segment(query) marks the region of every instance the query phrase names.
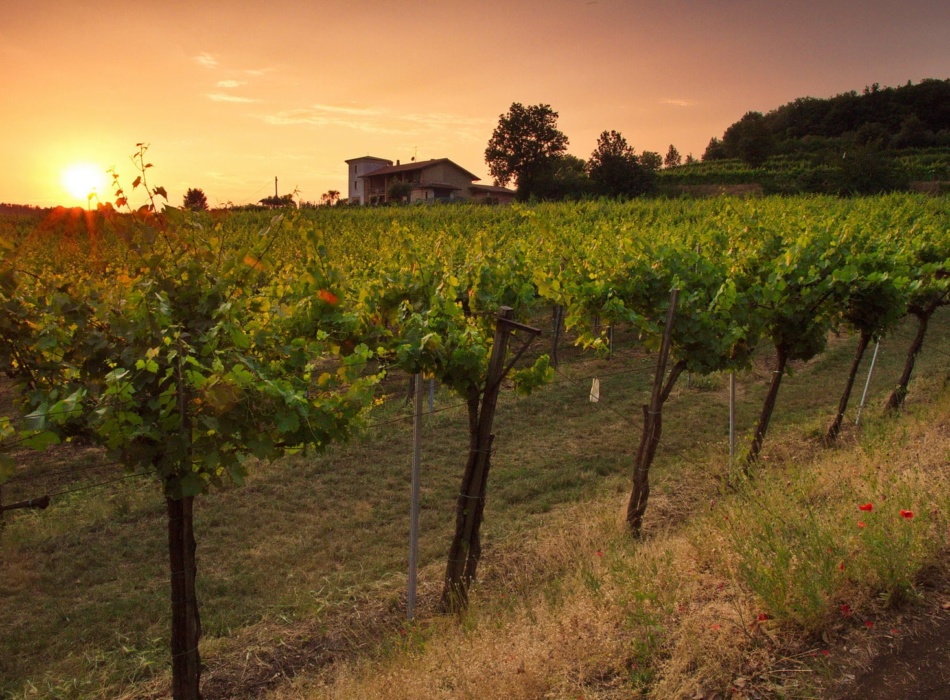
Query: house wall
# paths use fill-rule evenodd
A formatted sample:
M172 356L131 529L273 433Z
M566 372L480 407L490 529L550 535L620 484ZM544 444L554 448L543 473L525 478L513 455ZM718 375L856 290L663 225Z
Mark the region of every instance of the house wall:
M392 161L371 157L364 157L347 161L348 167L348 200L352 203L366 204L366 195L364 189L366 181L358 179L362 176L381 168L392 164Z
M472 179L459 169L448 163L440 163L424 170L422 173L421 184L434 183L447 183L461 189L452 195L461 198L467 198L469 193L469 187L472 183Z

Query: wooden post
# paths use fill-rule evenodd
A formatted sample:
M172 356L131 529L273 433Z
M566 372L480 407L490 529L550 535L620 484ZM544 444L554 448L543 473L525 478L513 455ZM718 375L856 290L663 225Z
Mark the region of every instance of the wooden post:
M734 467L736 436L736 422L735 418L736 408L736 380L735 371L730 371L729 386L729 448L730 470Z
M44 496L14 503L4 506L0 499L0 526L2 526L3 516L3 512L21 509L35 509L42 510L47 508L50 504L51 500L49 494Z
M423 392L422 375L417 373L415 377L415 389L413 435L413 454L411 474L410 533L409 564L407 604L407 620L413 621L416 600L418 556L420 476Z
M555 305L553 312L553 329L550 355L551 365L556 367L559 363L558 354L558 348L563 320L563 307L560 305Z

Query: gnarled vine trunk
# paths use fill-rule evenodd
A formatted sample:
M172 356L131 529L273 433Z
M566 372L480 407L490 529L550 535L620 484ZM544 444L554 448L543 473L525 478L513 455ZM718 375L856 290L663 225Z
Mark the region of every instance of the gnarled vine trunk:
M826 443L830 445L836 441L840 433L844 415L847 408L857 373L864 354L871 340L871 333L866 331L862 331L856 353L851 365L845 388L841 397L836 415L832 423L828 429L825 438Z
M788 358L788 349L781 344L776 347L777 351L777 367L774 371L768 392L765 398L759 420L755 430L752 443L744 465L744 471L749 477L751 467L758 459L765 436L767 432L772 414L776 405L777 397L787 364Z
M168 519L172 620L172 691L174 700L200 700L200 677L201 667L198 645L201 634L200 619L196 594L196 545L193 526L194 497L166 498Z

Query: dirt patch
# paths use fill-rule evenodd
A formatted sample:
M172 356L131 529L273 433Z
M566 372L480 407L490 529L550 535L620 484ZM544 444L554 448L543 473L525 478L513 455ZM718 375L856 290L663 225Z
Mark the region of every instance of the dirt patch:
M854 633L845 639L842 651L836 655L841 665L836 673L837 679L824 697L828 700L863 700L868 697L877 700L944 700L950 696L950 581L945 576L938 593L929 597L924 612L918 612L911 617L903 615L893 620L879 623L880 630L873 636Z

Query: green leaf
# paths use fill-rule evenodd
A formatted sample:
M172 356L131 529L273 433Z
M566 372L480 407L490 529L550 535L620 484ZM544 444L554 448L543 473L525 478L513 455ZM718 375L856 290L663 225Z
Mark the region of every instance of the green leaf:
M50 446L61 443L58 435L50 431L42 431L23 439L22 443L25 447L36 450L44 450Z
M192 473L188 473L181 477L179 481L182 496L197 496L202 494L205 489L205 482L198 474Z
M273 418L275 425L281 433L293 433L299 429L300 424L298 415L292 411L285 411L276 414Z
M47 423L47 419L46 415L47 407L44 403L34 411L24 417L23 426L23 431L38 431L45 430Z

